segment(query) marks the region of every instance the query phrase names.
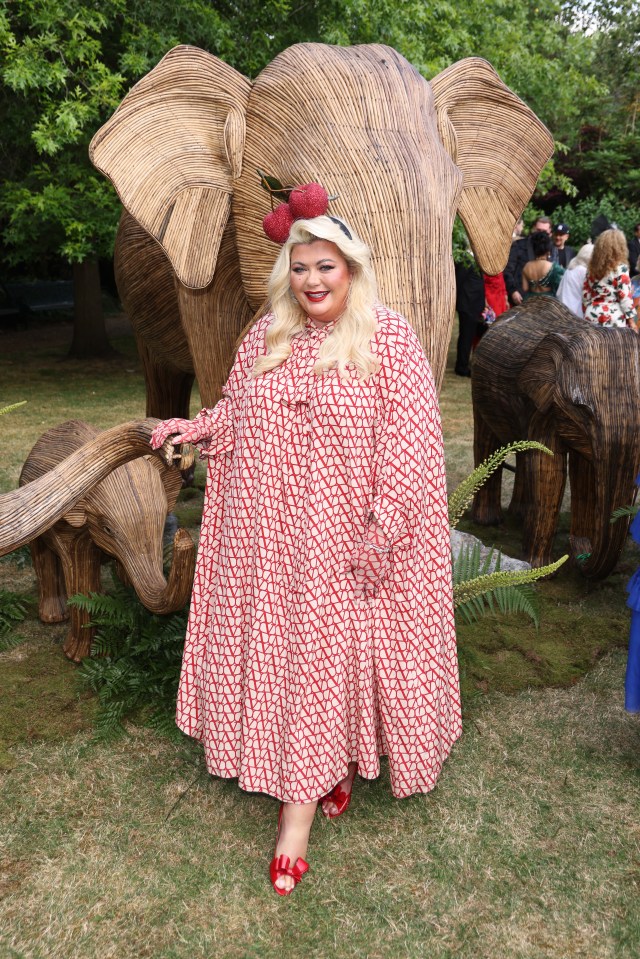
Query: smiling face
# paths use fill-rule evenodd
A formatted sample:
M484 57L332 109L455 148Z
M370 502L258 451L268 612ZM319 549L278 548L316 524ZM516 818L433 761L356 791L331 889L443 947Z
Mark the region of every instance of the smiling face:
M334 243L319 239L306 244L296 244L291 250L290 282L291 290L304 312L319 326L336 320L343 313L346 306L352 274L346 261Z

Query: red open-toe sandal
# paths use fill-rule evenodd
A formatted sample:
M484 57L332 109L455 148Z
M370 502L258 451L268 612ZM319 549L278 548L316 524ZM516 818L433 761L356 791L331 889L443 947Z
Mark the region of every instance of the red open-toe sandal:
M283 854L279 856L275 856L271 862L269 871L270 875L270 879L275 892L279 895L284 896L291 894L303 876L309 869L308 863L300 857L296 860L295 864L291 867L290 857ZM289 889L281 888L275 884L279 878L286 875L294 878L294 885ZM280 829L283 812L283 804L281 803L279 812L276 839L276 847L279 837Z
M334 819L346 812L350 805L352 793L352 789L347 792L339 783L321 800L321 807L323 815L329 819ZM336 811L332 812L328 812L325 808L325 804L330 802L336 806Z
M278 895L285 896L291 894L302 877L309 869L308 863L300 857L292 867L290 864L290 858L283 854L274 858L270 865L270 876L271 882L275 891ZM286 875L294 878L294 885L289 889L282 888L275 883L281 877Z

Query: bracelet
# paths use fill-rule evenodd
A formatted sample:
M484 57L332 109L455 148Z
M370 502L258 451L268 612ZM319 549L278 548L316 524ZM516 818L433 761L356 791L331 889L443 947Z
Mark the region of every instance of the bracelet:
M373 550L378 553L383 554L389 554L391 551L391 547L386 546L386 547L379 546L375 544L368 540L365 540L365 546Z

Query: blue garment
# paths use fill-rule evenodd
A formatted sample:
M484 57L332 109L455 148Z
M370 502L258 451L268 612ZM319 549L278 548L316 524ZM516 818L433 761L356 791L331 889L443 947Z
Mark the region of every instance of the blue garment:
M632 576L627 586L628 597L627 604L632 609L627 666L625 680L625 709L630 712L640 712L640 568L638 568ZM632 522L629 531L635 542L640 544L640 512L638 512Z

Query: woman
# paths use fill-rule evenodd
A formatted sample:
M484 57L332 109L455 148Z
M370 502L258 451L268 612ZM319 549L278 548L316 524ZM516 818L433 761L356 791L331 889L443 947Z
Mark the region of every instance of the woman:
M626 260L628 252L624 234L620 230L613 228L602 231L596 239L583 290L584 319L608 327L623 327L628 326L638 332L638 319L633 303L628 266Z
M538 295L555 296L561 279L565 271L559 264L550 262L552 243L551 235L544 231L535 231L531 236L534 259L525 264L522 275L522 285L525 299Z
M154 447L172 434L174 442L197 442L210 461L198 561L178 699L177 721L182 731L203 741L208 769L214 775L238 779L241 789L269 793L281 801L276 849L269 873L276 893L289 894L308 867L304 859L316 805L331 819L348 809L355 772L368 779L379 775L379 755L388 755L393 795L400 797L431 790L461 728L453 611L444 461L437 398L428 363L414 332L402 317L377 303L369 250L340 220L323 216L294 222L269 279L271 311L258 320L240 347L221 402L190 421L168 420L155 430Z
M571 260L560 282L557 292L557 298L577 316L582 319L583 315L582 292L585 279L593 250L593 243L587 243L582 246L575 257Z

